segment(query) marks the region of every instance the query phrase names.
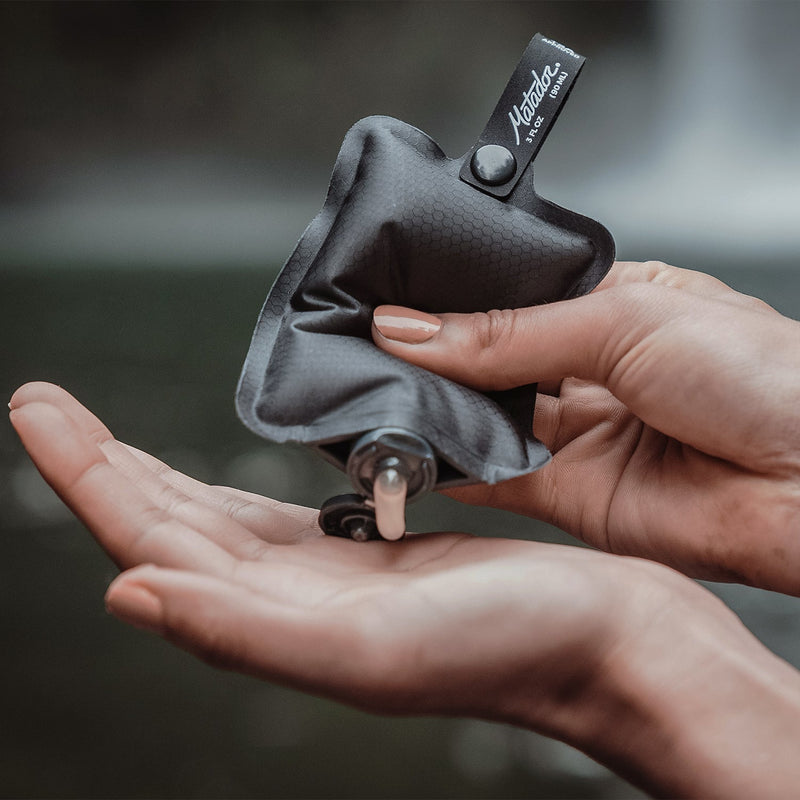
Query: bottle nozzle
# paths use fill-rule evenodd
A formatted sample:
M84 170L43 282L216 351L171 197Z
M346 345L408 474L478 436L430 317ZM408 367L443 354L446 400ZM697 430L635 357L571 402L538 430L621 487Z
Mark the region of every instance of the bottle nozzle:
M347 463L347 472L358 494L337 496L323 503L318 522L326 534L346 537L361 541L377 538L392 541L401 540L405 534L405 505L434 487L437 479L436 455L427 441L405 429L384 427L372 430L356 441L350 452Z
M405 534L405 505L408 488L407 480L397 469L390 467L379 472L374 481L373 490L377 528L381 536L386 540L395 541L401 539Z

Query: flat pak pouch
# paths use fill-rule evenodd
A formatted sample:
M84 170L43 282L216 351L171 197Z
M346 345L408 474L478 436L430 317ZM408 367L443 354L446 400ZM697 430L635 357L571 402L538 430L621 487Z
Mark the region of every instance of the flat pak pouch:
M601 224L540 198L534 190L532 162L585 60L562 45L537 35L527 48L483 134L465 156L451 160L428 135L405 123L382 115L361 120L347 133L336 161L325 205L308 227L278 277L261 311L237 391L237 410L244 423L262 437L278 442L295 441L314 447L327 459L343 470L354 442L364 433L380 427L403 428L427 439L436 453L439 488L475 482L494 483L531 472L549 461L549 451L531 434L536 385L490 394L474 391L388 355L373 344L370 332L373 309L380 304L394 304L431 312L470 312L535 305L575 297L591 290L609 269L614 257L614 240Z

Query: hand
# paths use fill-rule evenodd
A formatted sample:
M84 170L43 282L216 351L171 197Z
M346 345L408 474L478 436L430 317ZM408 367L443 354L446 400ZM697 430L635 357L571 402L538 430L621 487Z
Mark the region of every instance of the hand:
M616 558L594 551L529 542L477 538L451 533L420 535L398 543L360 543L323 536L316 526L316 512L227 488L206 486L115 440L101 422L65 392L49 384L29 384L12 397L12 421L39 470L124 571L107 592L108 610L137 626L149 629L213 663L379 712L465 714L523 725L570 742L644 787L661 794L735 797L784 796L800 777L794 771L800 702L800 681L792 669L766 651L715 597L671 570L639 559Z
M358 543L322 534L316 522L317 512L228 488L210 487L176 472L154 458L116 441L100 421L66 392L49 384L28 384L14 394L11 419L31 457L50 484L125 572L108 590L108 609L134 624L154 630L209 661L375 710L426 713L466 713L495 718L542 703L570 685L583 686L617 630L635 580L622 592L617 575L622 566L614 559L587 550L447 533L410 537L405 543Z
M800 323L785 318L760 301L738 293L709 276L656 263L618 263L595 291L588 296L534 308L467 315L446 314L415 323L403 308L377 308L373 336L385 351L473 388L492 391L541 381L540 390L535 409L534 432L554 454L553 461L539 472L493 486L480 485L450 492L465 502L496 506L546 520L603 550L655 559L699 578L738 581L800 595L800 411Z

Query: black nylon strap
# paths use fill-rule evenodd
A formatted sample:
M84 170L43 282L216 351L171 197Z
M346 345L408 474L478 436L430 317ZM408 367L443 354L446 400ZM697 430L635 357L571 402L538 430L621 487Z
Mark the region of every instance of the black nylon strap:
M524 52L481 136L467 155L460 170L460 179L497 198L505 198L511 193L528 164L534 159L558 116L585 62L585 58L567 47L536 33ZM487 144L504 146L514 157L517 166L507 181L499 185L488 185L477 178L471 167L474 152Z

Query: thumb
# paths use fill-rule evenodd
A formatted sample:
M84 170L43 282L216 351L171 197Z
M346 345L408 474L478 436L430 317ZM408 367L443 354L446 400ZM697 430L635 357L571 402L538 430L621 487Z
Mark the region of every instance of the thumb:
M111 583L106 595L107 610L123 621L157 634L215 667L230 669L381 713L407 711L408 674L398 668L385 638L375 635L376 626L362 623L370 614L345 613L334 603L300 603L267 594L205 574L160 567L148 564L124 572ZM297 593L306 595L298 582Z
M603 289L578 298L535 307L468 314L429 315L395 306L380 306L374 311L373 337L380 348L411 363L478 390L502 390L533 383L578 378L604 386L636 416L660 432L711 455L760 469L771 468L796 450L797 431L785 409L795 407L800 390L795 362L798 338L797 322L755 308L661 284L630 283Z
M111 584L106 594L106 609L123 621L161 636L213 666L236 670L291 685L311 687L323 685L330 676L329 663L341 656L336 637L320 635L320 628L331 623L289 604L285 604L213 576L146 564L123 572Z
M604 383L624 352L651 332L658 322L647 303L621 297L633 293L651 293L656 287L638 284L619 288L614 288L575 299L530 308L497 310L468 314L443 314L435 316L403 307L386 305L376 308L373 319L373 337L376 344L388 353L462 384L481 390L501 390L536 382L578 377ZM663 310L663 302L651 306Z

